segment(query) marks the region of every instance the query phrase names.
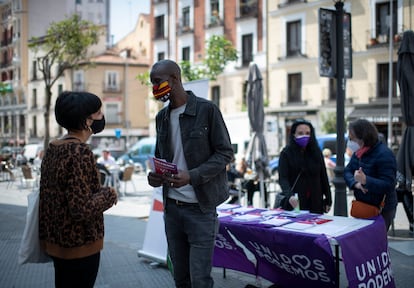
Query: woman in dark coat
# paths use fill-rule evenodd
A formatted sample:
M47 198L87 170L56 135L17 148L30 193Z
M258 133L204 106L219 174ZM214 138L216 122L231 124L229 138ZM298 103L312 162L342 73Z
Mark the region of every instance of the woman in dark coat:
M317 143L314 129L311 123L305 120L297 120L292 124L289 142L280 154L279 167L279 183L282 189L282 193L285 197L281 207L288 210L299 205L301 210L308 210L313 213L321 214L326 213L330 210L332 204L332 200L329 182L322 153ZM297 199L293 194L298 194L299 202L297 204Z
M390 149L382 142L379 139L376 127L368 121L363 119L360 119L350 123L348 131L349 135L348 147L354 152L349 163L345 168L344 173L344 178L348 187L354 191L354 195L357 200L379 207L385 196L385 205L381 213L385 221L386 229L388 230L395 216L397 203L396 186L396 160L394 155Z

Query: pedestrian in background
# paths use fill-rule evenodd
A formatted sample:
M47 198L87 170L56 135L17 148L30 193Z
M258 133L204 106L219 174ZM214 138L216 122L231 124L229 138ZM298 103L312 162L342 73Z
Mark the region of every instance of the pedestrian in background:
M396 186L396 160L393 153L379 138L378 132L375 126L365 119L359 119L350 123L348 127L349 139L348 146L353 152L350 161L344 171L344 178L348 187L353 190L355 199L375 206L379 208L385 196L385 205L380 213L384 218L387 232L395 216L397 203Z
M286 206L281 208L290 210L300 205L300 210L308 210L312 213L317 213L321 214L329 212L332 204L332 200L330 188L324 160L320 149L316 140L314 128L311 123L302 119L295 121L292 125L288 144L283 149L280 155L279 164L279 184L282 190L282 194L285 198ZM297 197L293 196L297 193Z
M178 168L178 174L158 174L152 171L148 175L148 183L154 187L163 186L164 218L169 253L173 264L173 273L176 287L211 288L214 284L211 275L213 255L216 235L219 227L216 209L218 205L228 199L229 195L226 171L226 165L230 163L233 156L233 151L228 132L221 113L216 105L205 99L196 96L190 91L185 91L181 79L181 69L176 63L170 60L161 60L153 65L150 75L150 79L153 85L153 93L155 98L165 102L170 101L156 116L156 128L157 136L155 156L176 164Z
M94 156L86 142L92 134L100 133L104 128L105 124L104 116L101 110L102 102L98 96L85 92L63 92L58 97L55 104L55 114L57 123L68 131L62 138L54 140L50 143L42 160L40 185L39 220L39 235L42 247L53 260L55 272L55 287L93 287L97 276L100 259L100 252L103 248L104 232L104 221L103 212L117 203L117 195L113 188L101 186Z
M327 172L328 178L330 183L332 183L333 180L335 175L334 174L334 168L336 167L336 163L331 159L332 155L332 151L328 148L324 148L322 151L323 157L324 155L324 160Z

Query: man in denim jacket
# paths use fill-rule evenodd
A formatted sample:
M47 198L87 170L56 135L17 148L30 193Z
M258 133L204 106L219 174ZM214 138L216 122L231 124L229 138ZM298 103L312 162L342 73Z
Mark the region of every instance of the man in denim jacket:
M181 81L181 71L178 65L170 60L161 60L153 65L150 76L153 87L154 98L165 102L170 99L169 105L163 108L156 116L156 124L157 136L155 156L176 164L178 168L178 174L158 174L152 171L148 175L148 181L151 186L156 187L163 186L164 214L165 228L169 252L172 262L176 287L213 287L213 280L211 276L211 263L218 226L216 206L225 201L229 197L226 170L226 166L231 160L233 152L228 132L218 107L211 102L196 96L190 91L185 91Z

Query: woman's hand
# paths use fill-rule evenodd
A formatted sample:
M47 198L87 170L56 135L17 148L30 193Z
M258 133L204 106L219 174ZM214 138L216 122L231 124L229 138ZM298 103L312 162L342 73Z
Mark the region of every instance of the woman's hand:
M299 201L298 198L296 198L293 194L289 199L289 204L294 208L295 208L299 205Z

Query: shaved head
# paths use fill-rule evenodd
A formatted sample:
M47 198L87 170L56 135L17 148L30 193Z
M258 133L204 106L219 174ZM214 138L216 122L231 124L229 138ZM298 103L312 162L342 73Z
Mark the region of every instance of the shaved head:
M173 76L177 79L181 80L181 70L177 63L171 60L166 59L158 61L154 64L151 70L151 74L166 74L172 76Z

